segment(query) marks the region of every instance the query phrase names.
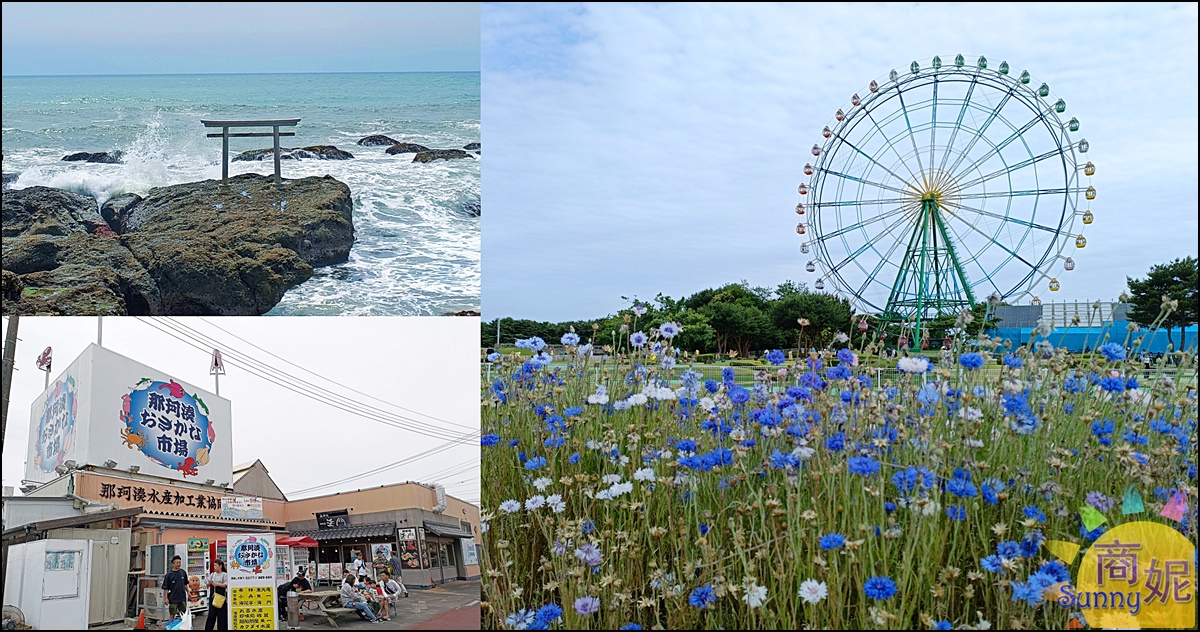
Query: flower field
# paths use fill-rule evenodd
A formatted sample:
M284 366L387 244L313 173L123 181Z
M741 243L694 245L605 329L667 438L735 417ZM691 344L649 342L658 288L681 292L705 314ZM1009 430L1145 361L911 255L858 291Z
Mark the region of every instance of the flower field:
M1163 365L1147 376L1126 355L1126 344L1106 343L1096 356L1072 356L1043 343L1010 350L994 340L957 340L955 350L936 363L920 357L901 358L892 379L865 370L861 358L878 350L840 335L832 347L812 353L772 351L749 383L728 368L708 379L691 366L689 354L670 346L679 326L669 322L639 330L635 319L629 331L603 351L567 333L564 352L552 357L540 338L517 341L534 356L492 354L483 394L482 482L484 519L483 626L494 629L989 629L1063 629L1079 612L1054 598L1075 576L1080 561L1062 562L1050 551L1053 540L1087 546L1110 527L1135 520L1165 523L1196 543L1197 404L1194 377L1166 376ZM1193 353L1173 356L1182 367L1194 367Z

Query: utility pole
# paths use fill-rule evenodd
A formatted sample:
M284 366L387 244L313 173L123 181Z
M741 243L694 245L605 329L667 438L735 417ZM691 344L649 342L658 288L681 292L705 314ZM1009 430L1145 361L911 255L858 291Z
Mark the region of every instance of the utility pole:
M0 452L3 451L4 438L6 431L7 415L9 407L12 376L14 369L14 359L16 348L19 316L14 314L9 316L3 356L3 362L2 415L0 415Z

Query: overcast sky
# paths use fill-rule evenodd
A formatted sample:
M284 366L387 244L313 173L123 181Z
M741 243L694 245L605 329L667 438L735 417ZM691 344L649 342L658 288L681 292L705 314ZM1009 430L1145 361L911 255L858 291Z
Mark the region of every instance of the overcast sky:
M482 127L489 149L489 167L482 176L488 214L483 218L483 319L507 316L551 321L602 316L627 306L621 295L651 300L658 291L676 298L732 281L772 287L785 280L816 281L803 272L794 211L803 166L833 112L873 80L919 59L987 56L995 68L1002 59L1047 83L1080 120L1097 169L1096 222L1086 229L1087 249L1068 248L1078 267L1059 276L1063 290L1042 300L1113 300L1125 287L1125 276L1144 276L1150 265L1197 254L1197 4L977 4L797 5L483 5Z
M232 402L233 465L261 459L285 494L366 472L440 445L445 442L399 429L325 405L271 383L235 366L239 357L250 356L333 391L423 422L422 428L437 427L439 422L374 401L310 375L234 337L240 337L298 366L392 404L457 424L449 430L475 433L469 442L411 464L303 496L318 495L408 481L441 482L453 496L476 503L479 496L479 322L478 318L438 317L379 318L291 317L286 318L224 317L172 319L222 342L228 373L220 379L220 395ZM3 486L20 486L29 438L30 404L43 392L44 374L35 367L36 358L48 345L53 348L55 378L97 337L97 317L21 317L3 459ZM122 317L103 320L103 346L200 388L214 391L214 380L208 373L212 349L199 350L133 317Z
M4 2L3 7L2 69L4 75L350 72L478 71L480 67L480 8L478 3L66 3Z

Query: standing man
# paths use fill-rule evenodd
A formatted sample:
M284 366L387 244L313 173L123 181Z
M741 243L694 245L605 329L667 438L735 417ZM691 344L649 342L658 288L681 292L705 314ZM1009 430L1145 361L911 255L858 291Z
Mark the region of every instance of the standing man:
M402 562L394 550L388 562L389 570L389 578L393 581L398 583L400 590L406 598L409 596L408 591L403 582L401 572Z
M354 559L352 563L359 582L363 582L368 576L368 564L363 560L361 551L355 549L354 554Z
M176 616L188 611L188 575L181 567L182 561L180 556L176 555L172 560L172 570L164 577L162 588L167 593L169 605L169 613L172 619Z

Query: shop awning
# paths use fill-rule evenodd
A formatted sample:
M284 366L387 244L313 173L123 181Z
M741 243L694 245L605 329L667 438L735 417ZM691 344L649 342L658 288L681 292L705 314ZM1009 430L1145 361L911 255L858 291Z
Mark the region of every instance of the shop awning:
M276 540L276 544L281 546L304 547L318 547L318 542L310 537L302 536L289 536L287 537L279 538Z
M348 527L320 530L314 530L292 531L292 537L305 537L321 542L333 540L360 539L394 536L396 531L396 523L380 523L376 524L354 525Z
M473 538L472 534L457 527L441 523L424 521L423 525L426 531L435 535L444 537L463 538Z

